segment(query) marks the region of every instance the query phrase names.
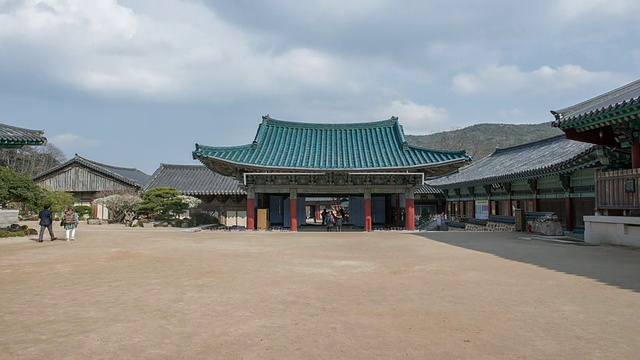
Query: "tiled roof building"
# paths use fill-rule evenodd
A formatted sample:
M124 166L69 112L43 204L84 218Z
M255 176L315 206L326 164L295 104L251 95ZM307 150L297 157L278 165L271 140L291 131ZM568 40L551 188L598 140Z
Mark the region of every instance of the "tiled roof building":
M408 144L397 118L375 122L348 124L321 124L283 121L264 116L252 144L232 147L213 147L196 144L196 149L193 153L193 157L205 163L209 168L226 175L231 175L238 171L262 171L266 170L289 171L394 171L415 170L430 173L452 170L470 159L464 151L451 151L426 149Z
M615 169L608 168L595 173L596 190L594 207L600 216L585 216L588 229L585 234L585 240L594 243L608 243L640 246L640 236L629 233L628 229L640 227L640 191L638 191L640 180L640 79L569 107L551 112L555 118L553 125L561 129L569 139L602 146L630 153L632 161L626 167Z
M88 205L93 207L95 216L101 219L108 219L109 214L105 207L91 203L100 192L106 191L129 192L140 192L149 179L149 175L135 168L118 167L97 162L76 155L70 160L32 178L37 185L56 191L63 191L73 193L76 200L76 205Z
M193 196L224 195L246 195L246 191L241 187L241 183L236 179L232 177L222 175L214 172L202 165L182 165L160 164L160 166L154 173L145 187L145 190L160 187L171 187L177 189L181 194Z
M262 210L270 210L271 223L280 223L297 231L297 222L304 222L305 197L342 196L349 197L350 221L366 230L372 230L373 222L386 225L395 224L399 226L403 212L405 228L414 229L415 192L423 185L424 178L445 174L455 170L470 160L464 151L433 150L410 145L406 141L402 127L396 117L381 121L345 124L324 124L283 121L264 116L251 144L231 147L216 147L197 144L192 156L217 173L235 177L243 182L247 190L247 227L254 229L254 213L263 214ZM284 201L287 194L289 201Z
M595 170L599 168L621 166L629 161L628 154L597 145L570 140L562 135L503 149L496 149L492 154L450 174L436 179L428 180L428 184L443 190L449 204L449 213L453 216L486 218L495 215L512 215L512 207L522 208L526 211L545 211L557 213L566 229L572 230L576 227L583 228L582 217L593 213L595 188ZM480 202L486 206L486 213L478 214Z
M53 177L57 174L76 168L83 168L91 172L110 179L125 186L142 189L149 179L149 175L135 168L130 168L118 167L97 162L84 158L76 154L73 158L68 161L35 176L33 180L38 183L42 182ZM83 181L75 183L71 182L62 182L56 181L57 186L55 190L62 191L96 191L107 190L103 188L99 189L95 188L101 186L98 184L90 184Z

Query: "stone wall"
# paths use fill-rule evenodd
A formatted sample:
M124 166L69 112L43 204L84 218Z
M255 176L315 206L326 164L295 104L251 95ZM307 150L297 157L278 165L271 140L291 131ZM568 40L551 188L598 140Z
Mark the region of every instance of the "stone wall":
M551 236L560 236L565 235L560 221L546 220L544 221L527 221L527 227L531 232ZM466 223L464 228L449 227L449 231L484 231L511 232L515 231L515 225L504 223L488 221L486 225L482 225Z
M560 221L556 220L547 220L545 221L527 221L527 225L531 232L538 233L549 236L560 236L565 235Z
M9 226L12 224L18 224L18 210L6 209L0 209L0 228L4 228Z
M486 226L467 223L464 230L467 231L498 231L502 232L507 231L515 231L515 224L508 224L488 221Z

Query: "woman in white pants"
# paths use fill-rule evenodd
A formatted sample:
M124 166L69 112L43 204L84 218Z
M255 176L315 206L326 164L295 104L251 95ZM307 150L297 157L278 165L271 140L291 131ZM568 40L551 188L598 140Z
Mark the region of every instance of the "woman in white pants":
M64 218L64 226L66 233L66 241L70 240L70 234L71 236L71 241L75 241L76 228L79 221L79 217L77 213L70 207L65 211Z

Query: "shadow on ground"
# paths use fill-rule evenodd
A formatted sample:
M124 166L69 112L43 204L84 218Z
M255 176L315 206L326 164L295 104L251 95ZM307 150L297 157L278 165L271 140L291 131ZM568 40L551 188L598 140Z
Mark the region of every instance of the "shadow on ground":
M565 273L586 277L614 286L625 289L640 292L640 249L625 247L603 245L599 246L583 246L572 244L565 244L543 241L522 233L472 232L423 232L415 234L438 242L495 255L505 259L526 263Z

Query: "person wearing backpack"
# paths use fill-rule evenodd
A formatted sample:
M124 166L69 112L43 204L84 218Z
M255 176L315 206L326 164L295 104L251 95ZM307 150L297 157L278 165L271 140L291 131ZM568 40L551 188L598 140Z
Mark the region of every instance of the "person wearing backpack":
M40 229L38 242L43 242L43 238L45 227L48 231L52 242L57 239L55 236L53 229L53 218L52 213L50 209L50 205L46 204L43 210L39 212L39 221Z
M76 228L79 222L79 217L72 207L70 207L65 211L64 216L64 226L66 233L66 241L70 241L70 236L71 234L71 241L75 241Z

